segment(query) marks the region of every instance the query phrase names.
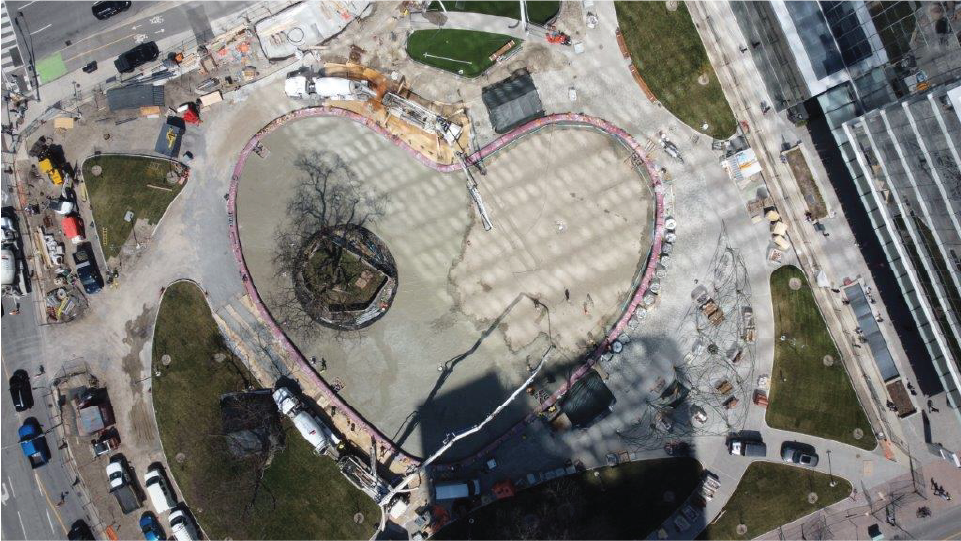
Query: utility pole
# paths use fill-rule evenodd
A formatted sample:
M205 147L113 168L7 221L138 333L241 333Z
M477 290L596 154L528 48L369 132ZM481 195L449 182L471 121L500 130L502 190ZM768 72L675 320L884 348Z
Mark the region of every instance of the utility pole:
M529 33L529 28L527 11L526 0L519 0L521 20L525 34Z
M27 62L25 66L25 70L31 79L35 94L35 98L39 103L40 99L39 84L36 70L34 54L32 43L29 33L25 32L19 20L25 18L22 11L18 11L14 19L14 21L27 51Z

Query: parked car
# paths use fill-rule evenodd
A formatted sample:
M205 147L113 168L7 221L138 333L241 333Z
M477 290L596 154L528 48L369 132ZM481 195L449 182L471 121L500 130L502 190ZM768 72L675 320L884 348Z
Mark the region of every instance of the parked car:
M100 20L105 20L111 17L129 9L132 3L129 1L100 1L93 4L91 8L94 16Z
M42 428L39 423L35 418L28 418L23 424L18 431L19 441L22 451L29 461L32 468L36 469L48 463L50 459L50 452Z
M87 523L83 520L78 520L73 523L70 530L67 535L67 539L71 541L91 541L95 540L95 536Z
M20 369L15 371L9 380L10 392L15 410L21 412L31 408L34 403L32 393L32 389L28 373L24 370Z
M152 41L141 44L122 54L115 60L114 64L119 73L128 73L132 72L137 68L143 65L156 60L160 53L159 48L155 42Z
M148 541L160 541L165 539L164 533L156 517L151 512L145 512L142 516L139 522L143 536Z
M77 275L84 289L87 294L94 294L98 292L102 289L103 283L101 275L97 267L91 244L87 241L78 245L76 250L73 255Z
M198 531L194 522L184 508L179 507L169 514L169 520L172 536L178 541L194 541L200 538Z
M783 461L809 467L814 467L818 464L819 458L812 446L798 442L783 442L781 450L781 456Z

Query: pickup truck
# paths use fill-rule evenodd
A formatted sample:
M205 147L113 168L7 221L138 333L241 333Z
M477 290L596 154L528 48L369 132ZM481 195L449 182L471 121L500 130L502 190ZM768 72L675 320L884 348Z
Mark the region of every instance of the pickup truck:
M37 420L31 417L25 421L18 431L20 445L24 454L28 459L33 469L35 469L48 463L50 459L50 452L48 447L42 430Z
M125 459L120 455L114 455L110 460L106 468L110 486L110 491L116 499L123 513L128 514L140 508L140 499L133 487L128 466Z

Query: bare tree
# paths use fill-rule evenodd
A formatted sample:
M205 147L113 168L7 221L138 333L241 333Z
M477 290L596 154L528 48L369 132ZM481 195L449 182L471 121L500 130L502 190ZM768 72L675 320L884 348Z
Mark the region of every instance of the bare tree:
M278 292L268 297L268 303L277 318L287 330L304 336L313 330L329 305L337 302L339 294L351 278L348 264L349 246L358 242L358 236L363 237L366 227L373 224L384 213L385 199L364 188L356 174L339 155L328 152L311 152L300 155L294 165L303 174L294 196L287 204L288 220L276 233L276 250L273 258L274 272L282 286ZM314 253L322 257L321 269L308 269ZM316 278L305 278L305 271L310 271Z

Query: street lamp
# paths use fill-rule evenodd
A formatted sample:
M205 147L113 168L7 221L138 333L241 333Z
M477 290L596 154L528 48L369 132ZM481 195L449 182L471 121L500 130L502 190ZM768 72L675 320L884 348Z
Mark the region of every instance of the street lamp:
M826 450L828 462L829 470L829 475L831 479L828 485L833 488L837 486L838 482L833 476L833 473L831 463L831 449Z

